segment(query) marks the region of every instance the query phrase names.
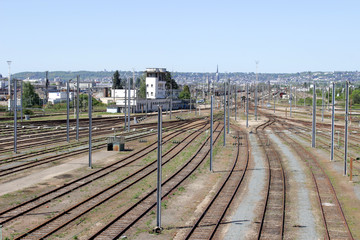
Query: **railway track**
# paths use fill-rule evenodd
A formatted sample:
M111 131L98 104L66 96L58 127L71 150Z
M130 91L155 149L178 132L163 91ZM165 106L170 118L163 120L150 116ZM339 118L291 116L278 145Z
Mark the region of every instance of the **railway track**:
M27 237L38 239L49 235L65 226L97 206L109 200L142 179L155 171L155 161L152 162L119 182L101 191L89 198L76 205L69 208L58 215L55 216L48 221L39 225L18 238ZM107 169L95 178L98 179L109 173L108 171L113 172L118 170L142 158L150 152L156 150L156 141L149 149L140 151L138 152L137 156L130 161L120 164L121 166L112 165L106 168ZM175 157L179 152L179 145L176 145L163 155L165 156L169 155L173 155L171 158ZM202 133L201 129L205 127L204 123L202 124L200 131L196 131L189 134L184 140L190 138L194 139ZM167 141L180 134L184 133L184 131L180 131L179 133L172 133L172 137L166 140ZM185 141L180 148L181 150L191 143ZM87 180L82 178L81 182L90 182ZM70 191L65 192L61 193L62 196ZM78 188L78 187L75 183L75 187Z
M62 159L85 153L88 151L88 147L84 147L86 148L77 149L69 152L66 152L52 156L45 157L41 159L34 161L25 162L19 165L15 166L11 166L7 168L4 168L0 170L0 178L12 174L42 165L59 160L64 160ZM138 135L128 138L127 141L131 141L150 136L156 134L156 132L145 132L144 134L140 135ZM103 142L96 145L92 146L92 150L95 151L103 148L107 146L107 142ZM172 128L178 128L180 126L179 125L175 126L172 126L169 130ZM126 134L127 135L132 134L131 132ZM180 127L183 126L181 124ZM102 140L105 141L105 139Z
M277 152L271 145L267 136L265 132L265 128L269 126L275 122L274 118L270 120L256 128L256 133L265 152L265 154L268 164L268 177L266 198L264 206L262 213L258 235L257 239L283 239L284 233L285 214L286 200L286 185L285 183L286 179L279 154Z
M146 196L142 197L139 201L132 205L125 211L118 215L107 224L100 229L94 229L96 232L88 239L116 239L123 235L129 229L138 221L144 216L151 210L155 207L156 203L156 189L152 189ZM206 144L209 140L209 136L201 146L195 154L178 170L172 175L165 180L162 184L162 199L166 198L168 195L179 187L181 183L187 179L204 161L208 155L210 151L209 147L206 146ZM223 126L220 131L214 131L215 135L214 144L216 143L223 130ZM216 128L220 127L218 125Z
M335 191L333 187L329 178L320 165L315 156L314 156L300 144L292 138L288 137L284 134L280 134L277 130L276 135L278 136L285 142L289 144L302 160L306 163L310 170L316 191L319 205L322 215L323 225L325 230L324 237L326 239L353 239L351 232L348 225L340 203L338 199Z
M311 141L311 134L309 133L304 133L310 131L308 128L291 125L290 123L283 121L279 121L279 125L280 124L287 127L286 129L292 132L301 137L305 140L309 142ZM322 132L317 132L316 142L317 142L318 147L320 142L322 147L323 145L323 149L329 152L330 152L330 149L331 145L329 145L329 141L331 141L331 137L328 135ZM348 144L348 154L353 156L357 156L356 150L358 150L358 144L356 143L350 144L350 141ZM334 157L339 159L343 159L344 157L343 152L341 149L334 147ZM354 161L354 165L353 166L356 170L360 171L360 162L358 161ZM343 142L344 141L340 141L340 143Z
M237 192L244 178L249 162L249 149L248 145L247 134L243 132L238 131L236 136L237 142L237 151L233 165L227 177L210 202L204 211L192 227L185 238L186 239L216 239L215 235ZM240 136L242 136L243 141L240 143ZM241 147L244 147L242 152L240 151Z

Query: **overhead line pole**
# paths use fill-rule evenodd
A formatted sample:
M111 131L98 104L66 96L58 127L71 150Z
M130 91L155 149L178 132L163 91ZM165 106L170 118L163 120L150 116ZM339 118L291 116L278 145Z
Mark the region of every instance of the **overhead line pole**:
M312 125L312 148L315 148L316 144L316 88L315 81L313 81L313 113L312 120L313 118Z
M230 78L228 81L228 90L227 97L228 101L227 102L227 134L231 133L230 132L230 84L231 86L230 82Z
M80 77L78 74L77 79L77 90L76 107L76 140L79 141L79 94L80 96L79 91L79 85Z
M211 97L211 107L210 124L210 170L212 173L213 169L212 167L213 161L213 94Z
M156 230L160 233L162 228L161 225L161 205L162 187L161 182L162 184L162 111L161 106L158 106L158 134L157 155L157 203L156 207L157 211L157 223Z
M128 132L130 132L130 128L131 114L131 110L130 106L131 102L130 100L131 100L130 83L130 79L128 79Z
M67 81L67 142L70 142L69 137L69 86L71 79Z
M249 107L249 103L248 88L248 83L246 83L246 128L250 127L249 126L248 123Z
M227 145L226 144L226 80L224 80L224 139L223 146Z
M92 98L90 86L89 84L88 99L88 108L89 126L89 168L93 169L92 168Z
M17 153L17 79L14 78L13 80L14 84L14 153Z
M345 111L345 128L344 145L344 176L348 175L347 174L347 159L348 141L348 120L349 102L349 81L346 81L346 90L345 88L346 94Z
M334 127L335 111L335 82L332 82L332 111L331 128L331 149L330 160L332 161L334 157L334 133L335 125Z

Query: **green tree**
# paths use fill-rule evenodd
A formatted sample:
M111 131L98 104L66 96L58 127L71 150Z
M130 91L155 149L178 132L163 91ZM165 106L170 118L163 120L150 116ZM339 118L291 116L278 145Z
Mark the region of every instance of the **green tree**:
M28 82L24 82L23 85L23 107L31 107L38 106L42 105L42 102L39 96L35 91L35 89L33 85L30 85L32 84Z
M119 71L117 69L113 75L112 82L113 82L112 87L114 89L123 89L123 86L122 81L120 77Z
M356 89L351 93L350 98L352 100L352 104L360 104L360 89Z
M139 83L140 81L139 86L140 86L139 89L139 97L143 99L147 98L146 97L146 76L144 73L139 79Z
M179 97L181 99L190 99L191 93L190 95L190 90L188 85L185 85L182 91L180 92Z
M166 71L165 75L165 79L164 79L166 82L165 87L166 85L166 89L178 89L178 85L174 79L172 79L171 73L168 71Z

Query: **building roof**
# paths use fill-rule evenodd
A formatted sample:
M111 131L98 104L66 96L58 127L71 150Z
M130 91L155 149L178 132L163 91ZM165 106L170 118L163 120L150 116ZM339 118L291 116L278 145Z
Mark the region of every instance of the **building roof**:
M166 72L166 68L146 68L146 72L164 72L165 73Z

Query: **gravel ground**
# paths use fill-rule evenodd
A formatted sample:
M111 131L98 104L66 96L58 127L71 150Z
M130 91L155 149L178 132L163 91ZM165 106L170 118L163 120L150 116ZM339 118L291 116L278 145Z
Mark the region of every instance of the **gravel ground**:
M332 169L340 174L343 174L344 170L344 159L337 159L335 158L333 162L330 165ZM360 199L360 176L356 174L354 174L353 177L353 185L352 183L354 194L359 201ZM311 143L307 142L303 139L295 135L293 135L294 139L299 142L306 146L307 144L309 147ZM323 151L325 150L317 149L318 154L325 155L330 153Z
M306 186L308 181L306 177L305 171L305 167L300 162L299 157L293 154L290 148L281 141L274 133L269 134L271 139L277 146L281 154L289 172L291 172L291 181L296 184L295 190L297 197L293 198L296 202L291 205L292 208L296 207L297 209L295 211L297 216L295 218L296 222L292 222L290 226L300 226L296 228L296 236L300 239L320 239L320 234L316 230L316 224L314 218L313 209L316 206L312 206L309 194L309 191ZM291 184L290 182L290 187L292 187Z
M78 168L86 167L88 164L88 155L85 154L80 157L73 157L72 160L68 161L65 163L52 167L47 168L33 174L17 179L13 181L1 184L0 192L0 196L11 192L18 191L23 189L34 185L43 182L51 181L51 178L67 173L74 170ZM92 156L93 165L99 162L104 161L104 159L115 159L118 152L112 151L101 150L93 153Z
M252 149L251 155L254 160L254 165L253 169L249 169L250 177L247 189L251 189L251 191L246 191L246 194L244 194L241 202L237 209L234 213L231 219L231 224L228 225L228 230L226 234L224 239L228 240L232 240L239 239L239 236L245 236L245 239L251 239L251 235L253 234L253 229L259 225L255 222L257 206L263 200L262 193L265 186L266 170L265 162L265 158L261 148L259 147L257 142L256 135L250 133L249 139Z

